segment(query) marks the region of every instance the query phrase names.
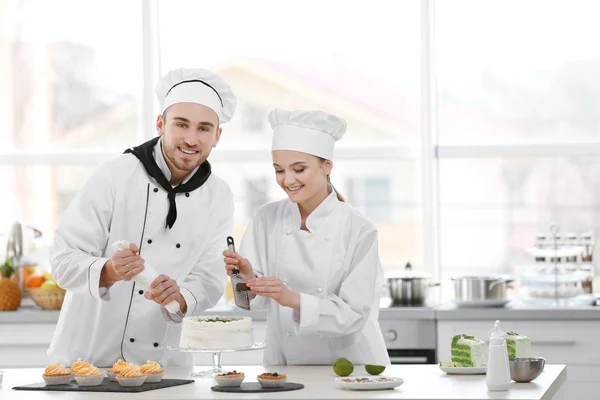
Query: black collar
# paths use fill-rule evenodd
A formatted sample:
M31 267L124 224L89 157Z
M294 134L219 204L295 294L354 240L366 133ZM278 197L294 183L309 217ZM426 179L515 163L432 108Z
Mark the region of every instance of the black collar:
M211 174L211 164L206 160L202 163L192 177L185 183L173 188L154 159L154 148L160 137L156 137L138 146L126 150L123 154L130 153L137 157L144 167L149 176L155 179L160 186L168 192L169 205L169 209L165 225L171 229L177 218L177 212L175 198L176 194L190 192L198 188L204 184Z

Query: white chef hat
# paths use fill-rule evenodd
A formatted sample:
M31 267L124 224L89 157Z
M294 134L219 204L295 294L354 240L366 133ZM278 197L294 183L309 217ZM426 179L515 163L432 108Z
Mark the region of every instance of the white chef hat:
M215 111L219 119L220 123L226 123L232 118L236 108L237 100L231 88L221 77L210 71L205 69L192 69L180 68L168 72L160 81L155 90L163 113L170 105L187 102L201 104Z
M302 152L320 157L329 160L333 160L334 149L334 145L337 140L341 139L347 129L347 124L345 120L334 115L321 111L313 111L299 110L291 111L279 109L274 109L269 113L268 118L273 130L272 150L289 150Z

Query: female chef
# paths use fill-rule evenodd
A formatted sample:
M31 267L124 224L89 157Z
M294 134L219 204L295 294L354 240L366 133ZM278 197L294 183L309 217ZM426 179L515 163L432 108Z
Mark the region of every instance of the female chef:
M333 364L338 357L346 357L358 364L388 365L390 361L378 322L380 292L383 282L383 271L378 255L378 233L373 223L346 203L330 183L334 145L345 133L346 123L343 119L320 111L289 111L277 109L271 111L268 118L273 130L272 151L273 165L277 182L287 195L287 199L269 203L259 208L246 229L237 255L227 250L223 253L228 275L236 264L251 291L253 309L267 308L268 312L264 365Z

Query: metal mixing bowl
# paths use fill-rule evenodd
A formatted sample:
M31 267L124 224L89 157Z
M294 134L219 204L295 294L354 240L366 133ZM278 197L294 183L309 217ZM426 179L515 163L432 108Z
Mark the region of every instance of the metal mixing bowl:
M517 382L530 382L539 376L543 370L545 365L545 359L540 357L534 357L530 358L517 358L509 359L510 371L511 379Z

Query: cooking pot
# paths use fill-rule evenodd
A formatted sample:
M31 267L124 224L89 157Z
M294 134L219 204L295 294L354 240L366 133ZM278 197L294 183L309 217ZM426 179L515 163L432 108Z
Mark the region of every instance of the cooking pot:
M428 274L413 272L410 263L407 263L404 273L396 276L387 277L391 299L392 298L392 306L405 305L423 305L427 297L429 287L435 286L439 286L439 283L429 283L430 275Z
M508 284L514 280L503 276L460 276L451 278L454 284L454 300L463 304L489 302L499 302L507 300L507 292Z

